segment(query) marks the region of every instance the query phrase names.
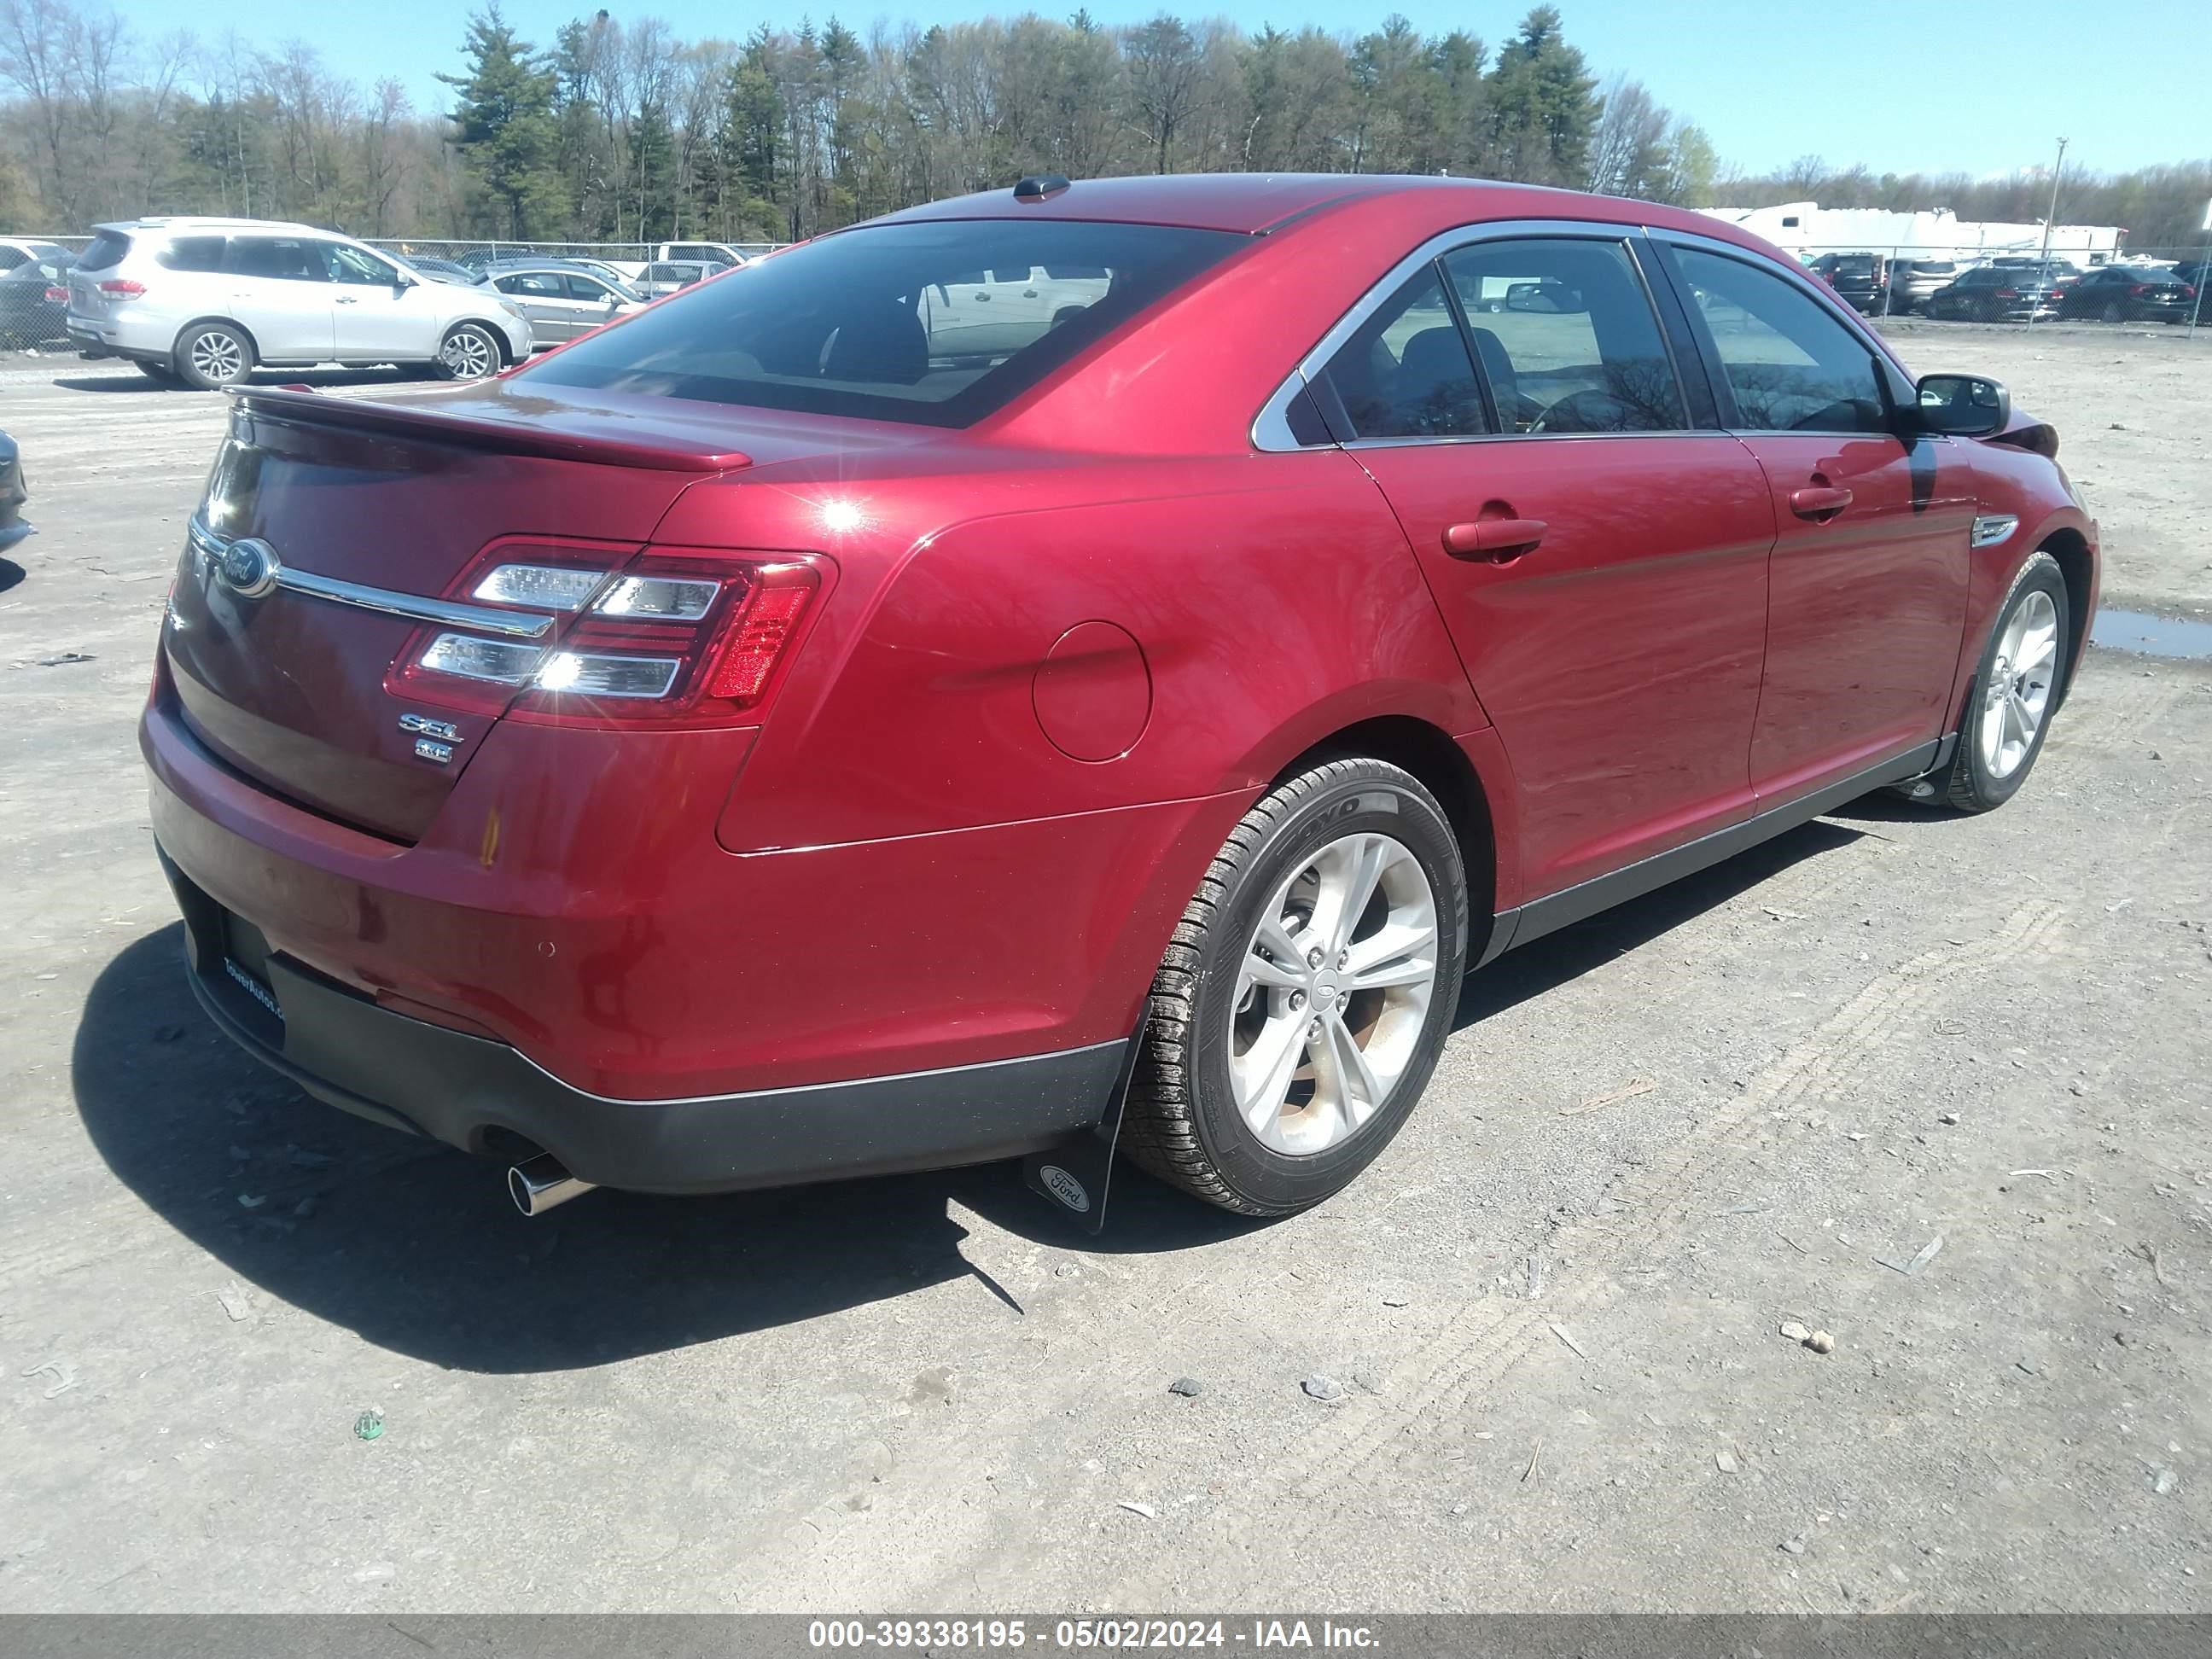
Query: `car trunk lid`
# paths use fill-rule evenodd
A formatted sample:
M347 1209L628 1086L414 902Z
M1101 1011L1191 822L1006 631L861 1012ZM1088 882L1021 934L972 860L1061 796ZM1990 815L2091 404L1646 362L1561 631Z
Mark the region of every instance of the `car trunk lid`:
M473 705L424 696L391 672L427 623L421 600L483 610L466 590L486 556L618 567L640 553L672 503L694 481L749 466L756 452L782 459L820 447L823 435L672 401L501 383L397 404L330 398L302 391L257 391L240 397L173 591L164 634L168 684L185 723L225 763L271 790L314 811L391 838L411 842L424 831L513 695L491 685ZM519 607L489 612L489 638L502 625L544 625L536 643L556 640L567 617ZM258 548L230 556L240 541L263 544L282 574L264 586Z

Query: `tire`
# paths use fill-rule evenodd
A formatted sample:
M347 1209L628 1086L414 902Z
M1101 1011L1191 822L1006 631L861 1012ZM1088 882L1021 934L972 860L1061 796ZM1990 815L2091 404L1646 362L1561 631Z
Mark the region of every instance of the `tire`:
M2119 324L2127 320L2125 308L2117 301L2106 301L2100 314L2102 320L2108 324Z
M190 325L179 337L173 354L176 375L186 385L203 391L220 389L244 382L256 364L253 345L242 331L226 322L204 322Z
M470 381L487 378L501 368L504 361L499 343L489 330L480 324L465 322L449 329L441 343L434 372L439 379L457 381Z
M1449 1030L1463 975L1468 932L1467 885L1456 836L1437 801L1409 772L1362 757L1321 764L1275 787L1245 815L1215 858L1181 920L1152 988L1150 1010L1119 1143L1138 1165L1208 1202L1245 1215L1280 1216L1309 1207L1342 1189L1390 1142L1419 1101ZM1349 938L1337 966L1364 945L1386 951L1364 965L1383 985L1340 985L1326 955L1316 967L1309 953ZM1340 932L1332 914L1366 874L1370 851L1376 870L1367 905ZM1251 1115L1237 1105L1241 1073ZM1269 931L1277 941L1271 957L1260 954Z
M177 370L170 363L137 359L134 364L143 374L158 384L167 386L174 386L178 380Z
M1992 324L1999 320L1997 307L1994 299L1984 298L1979 303L1978 311L1979 319L1984 323Z
M1978 665L1948 775L1937 781L1942 799L1958 811L1977 813L1995 809L2015 794L2034 765L2064 690L2069 622L2069 596L2062 572L2050 554L2039 550L2023 564L1997 613ZM2003 703L2014 705L2001 750L1991 744L1991 720L2002 720ZM2024 743L2014 742L2019 730L2031 714L2033 725ZM2031 659L2024 668L2015 659L2024 646ZM2016 622L2022 625L2020 641L2010 638Z

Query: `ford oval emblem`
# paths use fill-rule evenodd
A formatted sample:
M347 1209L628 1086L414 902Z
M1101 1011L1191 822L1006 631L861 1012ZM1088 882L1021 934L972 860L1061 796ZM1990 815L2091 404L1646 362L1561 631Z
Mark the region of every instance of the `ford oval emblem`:
M276 550L268 542L258 538L242 538L228 544L216 561L216 570L223 584L240 598L252 599L262 596L276 586L281 563Z
M1049 1192L1071 1210L1079 1213L1088 1212L1090 1201L1086 1189L1074 1176L1057 1165L1045 1164L1038 1171L1040 1179Z

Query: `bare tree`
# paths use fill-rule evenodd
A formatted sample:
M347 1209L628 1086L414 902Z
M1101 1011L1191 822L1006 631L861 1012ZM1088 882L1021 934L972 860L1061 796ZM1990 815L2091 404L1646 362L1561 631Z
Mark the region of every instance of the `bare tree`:
M1668 140L1672 119L1670 112L1656 101L1641 82L1618 76L1601 93L1602 108L1589 150L1588 188L1600 193L1626 196L1649 196L1662 183L1668 160Z
M1182 21L1164 13L1125 33L1122 46L1132 101L1145 123L1145 131L1154 153L1156 173L1167 173L1174 140L1191 115L1203 69L1197 43Z

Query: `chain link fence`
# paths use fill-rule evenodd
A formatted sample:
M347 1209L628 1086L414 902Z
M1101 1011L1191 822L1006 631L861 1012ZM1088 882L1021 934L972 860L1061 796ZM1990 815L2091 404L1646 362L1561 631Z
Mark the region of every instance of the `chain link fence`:
M587 261L628 270L658 260L666 247L670 259L720 258L725 248L750 259L783 245L772 242L725 242L680 238L658 243L521 241L411 237L358 239L404 260L434 259L477 272L493 262L516 258L553 258Z
M1876 319L1908 315L1936 320L2010 324L2026 328L2052 320L2128 323L2165 322L2212 328L2212 238L2203 246L2124 246L2060 240L2045 250L2039 245L1942 248L1928 245L1817 244L1788 250L1856 308ZM628 276L660 257L664 247L673 259L719 257L710 250L725 246L750 259L787 244L770 242L562 242L410 237L360 239L405 261L438 261L451 270L424 267L454 280L473 280L495 260L552 257L597 263ZM60 338L58 320L50 330L33 327L34 307L19 307L26 314L14 323L0 315L0 346L52 343L26 337L33 331ZM55 244L76 254L92 240L84 234L27 234L9 240ZM2114 265L2153 277L2118 282L2098 274ZM2196 290L2176 303L2166 296L2171 283ZM2155 287L2155 295L2126 292L2139 286ZM5 284L0 285L0 313L6 310Z

